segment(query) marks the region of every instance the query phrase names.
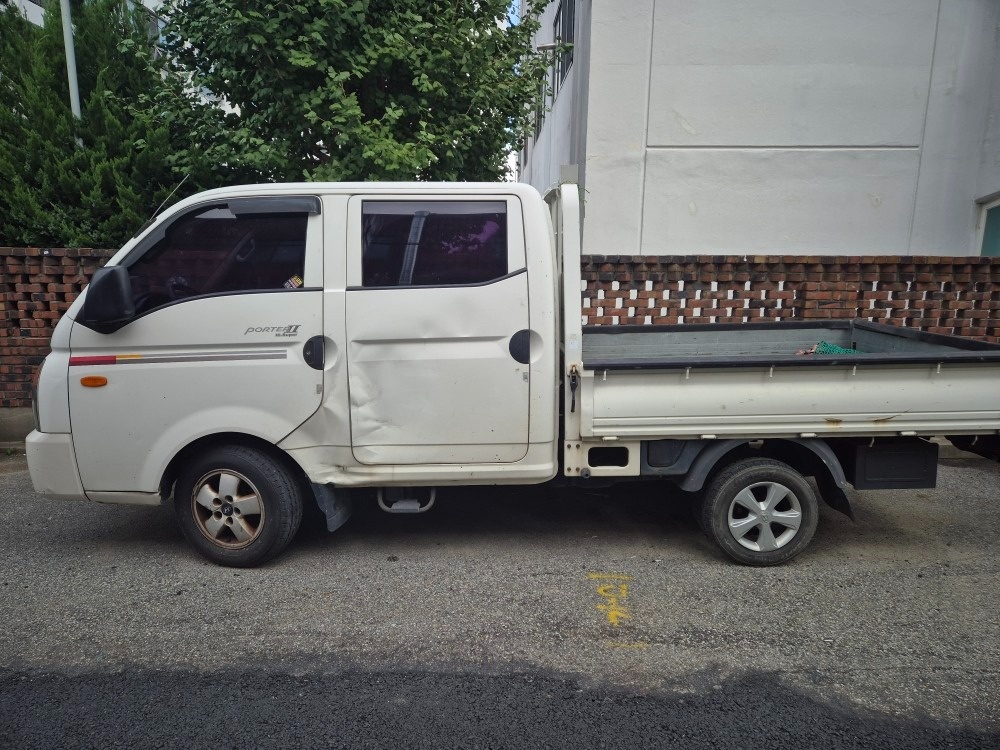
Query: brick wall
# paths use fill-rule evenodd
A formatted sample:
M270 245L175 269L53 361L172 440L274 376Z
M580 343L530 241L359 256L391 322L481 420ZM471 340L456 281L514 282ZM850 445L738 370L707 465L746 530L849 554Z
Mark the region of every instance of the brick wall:
M14 407L29 406L32 375L49 349L49 339L56 321L76 297L89 278L115 252L108 250L76 249L0 248L0 407Z
M588 256L583 261L583 302L588 325L703 323L858 318L911 327L937 333L953 333L998 342L1000 338L1000 258L924 257L672 256ZM0 248L0 407L28 406L32 374L47 352L53 326L95 270L115 252L110 250L76 249Z
M939 333L954 334L1000 342L1000 258L979 257L697 256L588 256L583 261L583 298L585 323L594 325L731 323L849 318L858 318Z

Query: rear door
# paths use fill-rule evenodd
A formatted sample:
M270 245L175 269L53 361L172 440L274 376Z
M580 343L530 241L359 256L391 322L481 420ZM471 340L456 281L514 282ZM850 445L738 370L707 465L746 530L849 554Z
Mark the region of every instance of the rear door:
M346 315L352 451L361 464L460 464L513 463L524 457L528 446L530 367L528 353L529 326L528 279L520 202L513 196L420 197L415 196L353 196L348 205L348 281Z
M77 322L72 329L69 389L72 432L84 488L92 492L155 491L163 469L179 448L204 435L226 432L249 434L276 443L317 410L322 397L322 373L306 361L306 342L322 334L322 230L319 199L309 195L214 201L182 212L145 240L122 262L129 270L137 313L135 319L114 333L98 333ZM82 377L99 375L108 379L104 387L84 387Z

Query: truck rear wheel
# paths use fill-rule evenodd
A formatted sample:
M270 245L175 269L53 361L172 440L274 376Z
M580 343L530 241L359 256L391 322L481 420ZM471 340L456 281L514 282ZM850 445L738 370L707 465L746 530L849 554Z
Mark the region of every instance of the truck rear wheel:
M261 450L244 446L222 446L210 450L189 463L180 474L175 490L175 511L181 529L187 539L203 556L216 563L234 567L251 567L267 561L282 552L299 528L302 515L302 500L298 485L286 466Z
M727 467L712 479L705 491L701 509L701 525L709 537L730 557L740 563L755 566L769 566L783 563L801 552L812 540L818 521L818 504L815 492L803 476L786 464L769 458L754 458L738 461Z

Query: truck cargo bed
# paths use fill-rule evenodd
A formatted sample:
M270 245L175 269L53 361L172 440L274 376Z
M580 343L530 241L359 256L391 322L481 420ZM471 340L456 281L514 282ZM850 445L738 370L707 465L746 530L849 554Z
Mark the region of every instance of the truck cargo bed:
M581 396L581 435L612 438L907 435L986 434L1000 431L1000 345L858 321L831 322L585 328L583 334L583 372ZM830 354L804 353L820 343L851 351Z
M821 323L787 323L589 327L584 329L583 346L584 366L589 369L720 367L743 367L752 365L801 366L830 366L845 362L924 363L943 361L1000 362L1000 345L952 336L943 336L882 324L846 320ZM824 341L855 353L810 355L798 354Z

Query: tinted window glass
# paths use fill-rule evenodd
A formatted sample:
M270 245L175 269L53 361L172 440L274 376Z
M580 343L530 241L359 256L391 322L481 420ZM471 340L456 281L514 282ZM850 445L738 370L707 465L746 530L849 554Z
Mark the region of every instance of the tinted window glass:
M179 219L169 226L164 237L128 267L138 313L192 295L258 290L296 288L301 286L304 268L307 214L252 214L236 216L224 205L200 209Z
M421 202L417 201L366 201L363 206L363 250L362 265L363 285L367 287L473 284L492 280L507 275L507 225L506 204L502 201Z

